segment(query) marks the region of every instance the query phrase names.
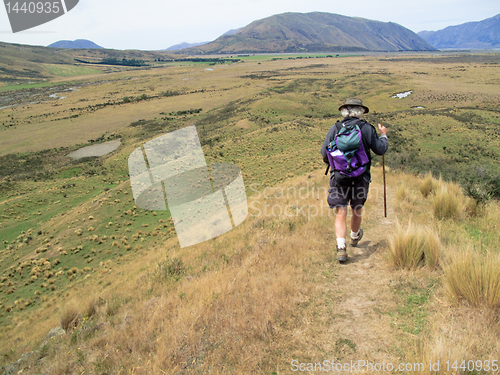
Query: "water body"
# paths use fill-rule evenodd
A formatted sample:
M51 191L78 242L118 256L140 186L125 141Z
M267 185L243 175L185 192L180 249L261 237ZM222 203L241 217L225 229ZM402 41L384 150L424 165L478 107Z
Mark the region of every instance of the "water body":
M116 150L121 144L121 140L113 140L108 142L107 142L84 147L77 150L67 155L69 157L75 159L79 159L85 157L98 157L103 156L112 152Z
M399 93L391 97L396 98L396 97L400 99L401 99L406 97L412 93L412 90L402 93Z

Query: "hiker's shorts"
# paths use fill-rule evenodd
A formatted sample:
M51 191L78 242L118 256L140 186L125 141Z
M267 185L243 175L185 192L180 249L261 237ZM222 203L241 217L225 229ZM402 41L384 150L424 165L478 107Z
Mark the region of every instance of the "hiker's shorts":
M355 210L360 209L364 206L368 195L369 183L365 178L351 186L339 186L334 178L330 178L330 187L327 201L330 207L330 208L345 207L349 205Z

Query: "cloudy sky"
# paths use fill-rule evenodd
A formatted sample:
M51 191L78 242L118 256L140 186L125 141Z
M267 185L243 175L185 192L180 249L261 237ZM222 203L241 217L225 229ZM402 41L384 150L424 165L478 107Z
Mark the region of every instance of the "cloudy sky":
M490 18L500 13L500 0L422 0L418 1L402 0L385 0L381 2L370 0L349 1L345 0L202 0L144 0L140 1L124 0L80 0L77 6L65 15L32 29L13 34L7 16L6 7L0 7L0 41L14 43L37 45L47 45L59 40L90 39L104 48L155 50L163 49L182 42L192 43L213 40L228 30L243 27L255 20L286 12L305 12L320 11L387 22L395 22L415 32L426 30L438 30L449 26ZM21 3L27 0L4 0L13 3L17 1Z

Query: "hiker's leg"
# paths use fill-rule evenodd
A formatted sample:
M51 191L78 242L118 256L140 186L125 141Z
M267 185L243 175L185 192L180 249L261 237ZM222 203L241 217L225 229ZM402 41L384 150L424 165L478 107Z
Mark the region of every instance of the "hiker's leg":
M330 181L330 186L328 198L329 207L336 209L335 228L337 243L337 250L342 249L342 251L337 253L338 254L337 258L340 262L347 260L346 246L347 224L346 222L348 209L348 196L342 187L338 186L333 178Z
M347 206L343 206L345 207L337 207L336 210L336 216L335 227L336 235L337 239L343 239L345 240L347 232L347 225L346 221L347 215Z
M357 233L359 230L361 226L362 218L362 209L364 208L360 208L358 209L352 209L351 226L351 231L355 233Z
M363 207L367 199L369 186L369 182L363 179L363 180L356 184L354 188L353 198L351 201L352 216L351 219L351 231L357 234L360 229L362 220L362 213Z

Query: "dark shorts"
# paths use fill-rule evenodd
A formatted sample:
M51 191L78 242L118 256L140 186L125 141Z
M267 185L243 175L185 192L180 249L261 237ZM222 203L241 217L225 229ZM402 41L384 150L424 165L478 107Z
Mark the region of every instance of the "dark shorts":
M334 178L330 178L330 189L328 190L329 194L327 200L330 208L343 207L350 205L354 209L359 209L363 207L368 195L369 183L365 178L351 186L342 186L338 185Z

